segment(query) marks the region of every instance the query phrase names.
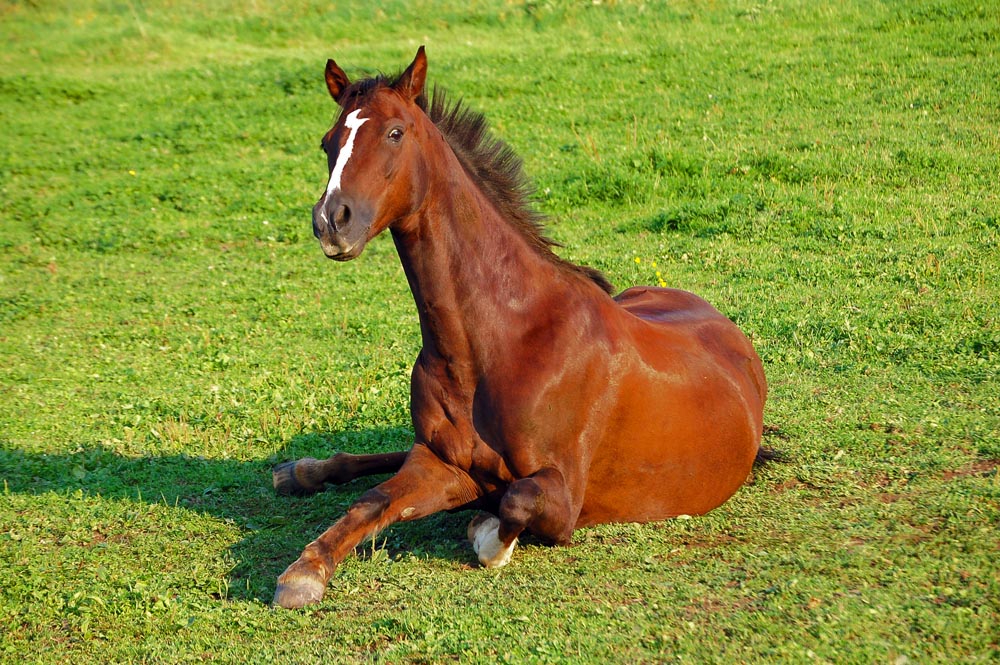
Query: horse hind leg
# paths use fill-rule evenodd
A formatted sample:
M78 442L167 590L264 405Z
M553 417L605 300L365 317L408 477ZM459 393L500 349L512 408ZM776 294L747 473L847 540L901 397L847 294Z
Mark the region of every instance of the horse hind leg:
M342 484L363 476L397 472L407 457L406 451L383 454L357 455L345 453L338 453L324 460L305 458L276 465L272 470L273 487L278 495L306 496L323 490L326 483Z
M545 469L530 477L515 481L508 488L500 502L498 516L480 514L473 519L468 528L468 537L481 564L488 569L506 565L510 560L520 534L526 529L545 540L558 544L569 543L573 529L569 495L561 474L553 469Z

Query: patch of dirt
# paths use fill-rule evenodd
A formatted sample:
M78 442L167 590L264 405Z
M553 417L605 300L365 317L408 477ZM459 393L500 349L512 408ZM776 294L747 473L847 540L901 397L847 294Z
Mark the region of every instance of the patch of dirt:
M681 610L688 621L700 620L707 616L725 613L734 613L747 610L752 608L758 600L752 597L747 597L736 599L730 603L726 603L719 600L706 598L686 605Z
M705 534L690 536L682 539L680 544L689 548L712 548L728 546L734 543L742 542L740 539L728 534Z
M856 481L860 487L867 489L874 488L882 489L898 481L898 478L894 478L885 472L876 472L869 474L868 478L858 478ZM856 472L855 475L856 477L862 474Z
M772 492L778 494L786 492L801 486L802 484L797 478L792 478L777 484L772 487Z
M867 428L874 432L894 434L903 434L903 429L899 425L892 423L868 423Z
M947 481L973 476L988 476L995 475L1000 464L1000 460L980 460L956 470L950 470L942 472L942 478Z

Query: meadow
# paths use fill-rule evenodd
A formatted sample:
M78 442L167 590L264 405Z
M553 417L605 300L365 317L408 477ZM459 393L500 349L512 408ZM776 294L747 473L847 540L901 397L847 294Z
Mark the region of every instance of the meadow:
M806 662L861 663L996 662L1000 647L1000 8L980 0L813 3L804 0L277 2L166 0L0 2L0 662ZM326 261L311 234L310 210L328 178L319 140L337 114L321 77L329 56L355 76L404 67L424 43L431 80L486 114L496 132L522 156L561 256L599 268L618 286L664 283L701 294L752 336L770 381L766 441L786 458L765 467L725 505L703 517L642 525L610 525L579 530L569 548L524 544L505 569L481 570L465 538L466 512L391 527L344 562L319 606L296 612L271 608L275 577L371 483L359 481L305 499L274 496L269 468L287 458L403 449L411 442L407 381L420 342L416 313L390 238L380 237L348 265Z

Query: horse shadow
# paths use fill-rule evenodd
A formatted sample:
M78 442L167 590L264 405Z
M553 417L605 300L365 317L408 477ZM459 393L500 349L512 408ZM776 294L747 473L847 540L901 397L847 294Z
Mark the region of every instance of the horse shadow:
M235 565L228 575L228 599L270 602L277 576L300 554L303 547L341 517L357 496L389 475L361 478L308 497L279 496L273 491L271 467L278 462L305 457L325 458L337 452L368 453L406 449L413 435L402 427L352 432L296 434L279 452L266 459L250 460L210 459L189 454L137 457L124 456L103 445L85 446L66 454L30 454L0 442L0 475L6 492L31 495L52 492L69 494L78 491L110 501L137 501L166 505L210 515L239 527L245 536L228 549ZM465 541L465 526L471 516L467 513L439 513L414 522L394 524L379 535L374 546L371 539L359 545L356 553L362 557L405 554L454 561L463 565L476 565L475 555Z

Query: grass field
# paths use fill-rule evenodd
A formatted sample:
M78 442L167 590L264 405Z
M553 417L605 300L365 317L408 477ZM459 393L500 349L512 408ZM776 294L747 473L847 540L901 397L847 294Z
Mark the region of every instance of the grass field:
M614 2L226 2L0 2L0 662L654 662L980 662L1000 660L1000 69L1000 8L982 0ZM321 76L330 56L353 76L405 66L426 43L432 81L465 98L524 159L563 257L602 268L617 286L662 282L703 294L754 338L771 383L767 441L789 459L764 469L726 505L699 519L581 529L568 549L526 544L503 570L480 570L464 538L468 514L444 515L390 529L341 565L322 604L304 612L270 608L275 576L368 485L362 481L306 499L276 498L270 487L270 465L294 457L399 449L409 444L408 375L420 343L416 315L390 239L380 237L355 263L329 263L311 237L309 210L327 180L319 140L336 113Z

